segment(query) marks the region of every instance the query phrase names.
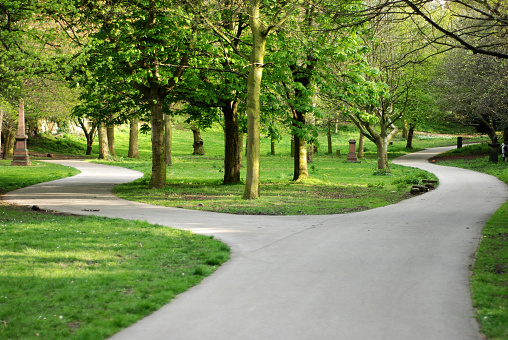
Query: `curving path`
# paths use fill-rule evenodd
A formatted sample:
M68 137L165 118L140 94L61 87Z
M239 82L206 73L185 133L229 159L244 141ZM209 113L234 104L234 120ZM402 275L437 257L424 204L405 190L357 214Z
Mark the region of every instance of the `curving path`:
M118 199L112 193L112 186L138 178L140 173L126 169L76 161L57 161L83 171L79 175L18 190L5 195L4 199L16 204L37 205L42 208L73 213L137 219L211 235L231 245L233 258L199 285L182 294L158 311L115 335L113 339L388 339L461 339L481 339L470 299L469 282L470 268L483 226L494 211L508 199L508 187L494 177L466 170L429 164L427 159L450 148L436 148L398 158L396 163L425 169L436 174L441 181L437 190L392 205L352 214L315 216L240 216L153 206Z

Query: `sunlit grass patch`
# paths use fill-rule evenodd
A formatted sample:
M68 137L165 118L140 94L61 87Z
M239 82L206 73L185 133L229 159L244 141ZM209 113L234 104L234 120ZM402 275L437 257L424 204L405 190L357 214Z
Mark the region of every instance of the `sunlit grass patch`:
M36 337L56 339L79 338L106 338L170 301L174 296L199 282L229 258L229 248L222 243L205 236L194 235L189 232L151 225L144 222L94 217L59 216L12 207L0 206L0 325L0 338L15 339Z

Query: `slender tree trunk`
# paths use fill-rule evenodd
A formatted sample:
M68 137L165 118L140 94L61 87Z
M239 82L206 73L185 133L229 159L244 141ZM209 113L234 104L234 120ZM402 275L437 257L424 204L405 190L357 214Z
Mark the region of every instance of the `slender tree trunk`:
M193 155L205 155L204 144L204 142L201 136L200 129L197 127L192 127L193 136L194 142L193 141L193 146L194 152L193 150Z
M111 156L115 156L116 155L115 150L115 145L114 141L115 137L115 130L114 132L115 127L113 123L111 121L113 117L113 116L110 117L110 121L107 125L107 129L106 127L107 133L108 145L109 153Z
M276 141L272 136L271 141L270 147L271 151L271 155L275 155L275 141Z
M388 145L388 140L386 136L379 135L377 139L376 140L377 151L378 161L378 169L381 170L387 170L385 171L389 173L391 172L389 166L387 153Z
M332 140L331 127L332 121L330 120L328 120L327 125L327 138L328 150L328 154L332 154L333 152Z
M171 115L166 115L165 113L164 117L165 143L164 142L165 150L165 157L166 165L168 166L172 166L172 119Z
M244 167L243 166L243 143L244 135L243 133L239 133L238 146L238 163L240 164L240 168Z
M99 147L99 159L107 159L109 155L108 148L107 130L105 124L106 123L101 122L98 129Z
M139 119L138 117L134 117L130 119L129 141L128 159L129 158L134 158L139 159Z
M152 170L151 179L149 184L149 188L164 188L166 185L166 168L164 148L164 139L163 98L162 98L156 94L160 90L158 86L153 85L151 90L149 102L150 102L151 120L151 126L152 130L151 134L152 146Z
M88 130L85 123L83 119L79 118L78 122L83 131L85 135L87 146L86 153L84 154L89 155L91 155L93 150L93 145L94 139L97 129L97 127L95 123L91 122L91 127L89 132Z
M291 146L290 144L291 150L291 157L295 157L295 141L294 136L291 136Z
M296 181L308 178L307 155L307 149L305 140L295 136L294 141L295 139L295 146L294 169L294 175L293 180Z
M240 173L241 151L242 146L239 138L238 107L238 101L231 101L225 106L221 108L224 115L225 125L225 146L224 169L224 173L223 184L236 184L240 182Z
M364 158L365 140L365 135L360 131L359 141L358 146L358 158Z
M2 137L1 139L2 135L2 132L3 118L4 113L2 109L0 109L0 156L2 153Z
M409 149L413 149L412 145L414 130L414 128L411 124L407 133L407 139L406 148Z
M260 105L260 94L267 35L267 31L260 20L260 4L259 0L249 0L248 11L250 27L253 37L253 44L250 57L250 69L247 84L247 116L248 124L247 128L248 132L247 143L247 170L245 190L243 195L243 199L254 199L260 197L260 114L261 110Z
M407 122L404 118L403 120L402 127L403 127L402 138L407 139L408 139L409 131Z

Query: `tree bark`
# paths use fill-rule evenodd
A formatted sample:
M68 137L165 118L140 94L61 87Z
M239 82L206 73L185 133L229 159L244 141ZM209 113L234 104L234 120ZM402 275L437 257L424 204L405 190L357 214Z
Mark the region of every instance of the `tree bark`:
M167 166L172 166L172 117L169 115L165 114L164 117L165 142L164 144L165 150L165 161Z
M364 158L365 156L364 152L365 146L365 135L360 131L359 141L358 146L358 153L357 157L360 158Z
M308 178L307 155L307 149L305 140L295 136L294 141L295 139L295 146L294 169L294 175L293 180L296 181Z
M227 105L222 107L222 111L224 115L225 125L225 147L224 170L223 184L236 184L240 182L240 172L241 152L240 148L242 147L239 138L238 107L238 101L230 101Z
M91 122L91 127L89 132L88 130L85 123L83 119L79 118L78 122L83 131L85 135L87 146L86 153L84 154L89 155L91 155L93 150L93 144L95 135L97 130L97 125L93 122Z
M407 139L406 148L409 149L413 149L412 144L413 136L414 132L414 128L411 124L407 133Z
M9 128L7 128L5 133L4 140L4 146L2 154L2 159L6 159L13 156L13 151L15 138L15 134L12 126Z
M386 136L379 135L376 139L377 152L378 160L378 169L381 170L386 170L387 174L391 172L389 166L387 153L388 145L388 140Z
M333 152L332 139L331 128L331 124L332 124L331 120L328 120L327 125L327 138L328 150L328 154L332 154Z
M98 129L99 145L99 159L107 159L109 155L108 149L107 130L105 124L106 123L101 122Z
M3 118L4 113L2 109L0 109L0 156L2 153L2 137L1 139L2 135L2 132Z
M164 148L164 133L163 110L163 98L155 94L161 90L157 84L152 84L150 97L151 125L152 130L151 134L152 146L152 170L151 179L149 184L149 188L164 188L166 185L166 168Z
M243 144L244 134L240 132L239 134L238 145L238 156L239 160L238 161L241 169L243 166Z
M270 149L271 155L275 155L275 141L276 141L272 136L271 140Z
M243 199L254 199L260 197L260 97L261 85L267 36L268 32L260 20L260 4L259 0L249 0L248 7L248 11L250 27L253 37L253 43L250 58L250 69L247 84L247 118L248 122L247 153L247 169L246 182Z
M204 142L201 136L200 129L197 127L192 127L193 136L194 142L193 141L193 146L194 152L193 150L193 155L205 155L204 144Z
M409 131L407 121L404 119L403 118L402 125L403 129L402 134L402 138L407 139L408 137Z
M138 117L134 117L130 119L129 141L128 159L129 158L134 158L139 159L139 119Z
M107 133L108 145L109 153L111 156L115 156L116 155L115 150L115 145L114 141L115 137L115 130L114 132L115 127L113 123L111 121L113 117L111 115L110 120L110 121L107 125L107 129L106 127Z

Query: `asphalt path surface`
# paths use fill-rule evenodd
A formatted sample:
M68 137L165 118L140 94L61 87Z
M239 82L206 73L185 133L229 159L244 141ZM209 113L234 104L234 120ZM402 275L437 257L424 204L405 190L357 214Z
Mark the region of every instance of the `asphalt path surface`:
M22 205L36 205L43 209L79 214L141 220L214 236L232 247L232 258L199 285L190 289L156 312L115 335L113 339L388 339L461 339L481 339L471 300L469 285L470 270L481 234L481 230L490 216L508 199L508 187L494 177L472 171L429 164L427 159L450 148L436 148L398 158L395 163L421 168L435 173L441 182L437 190L388 206L351 214L310 216L244 216L161 207L122 200L112 194L112 186L141 177L139 172L121 168L70 160L55 162L81 169L80 175L20 189L4 196L5 200Z

